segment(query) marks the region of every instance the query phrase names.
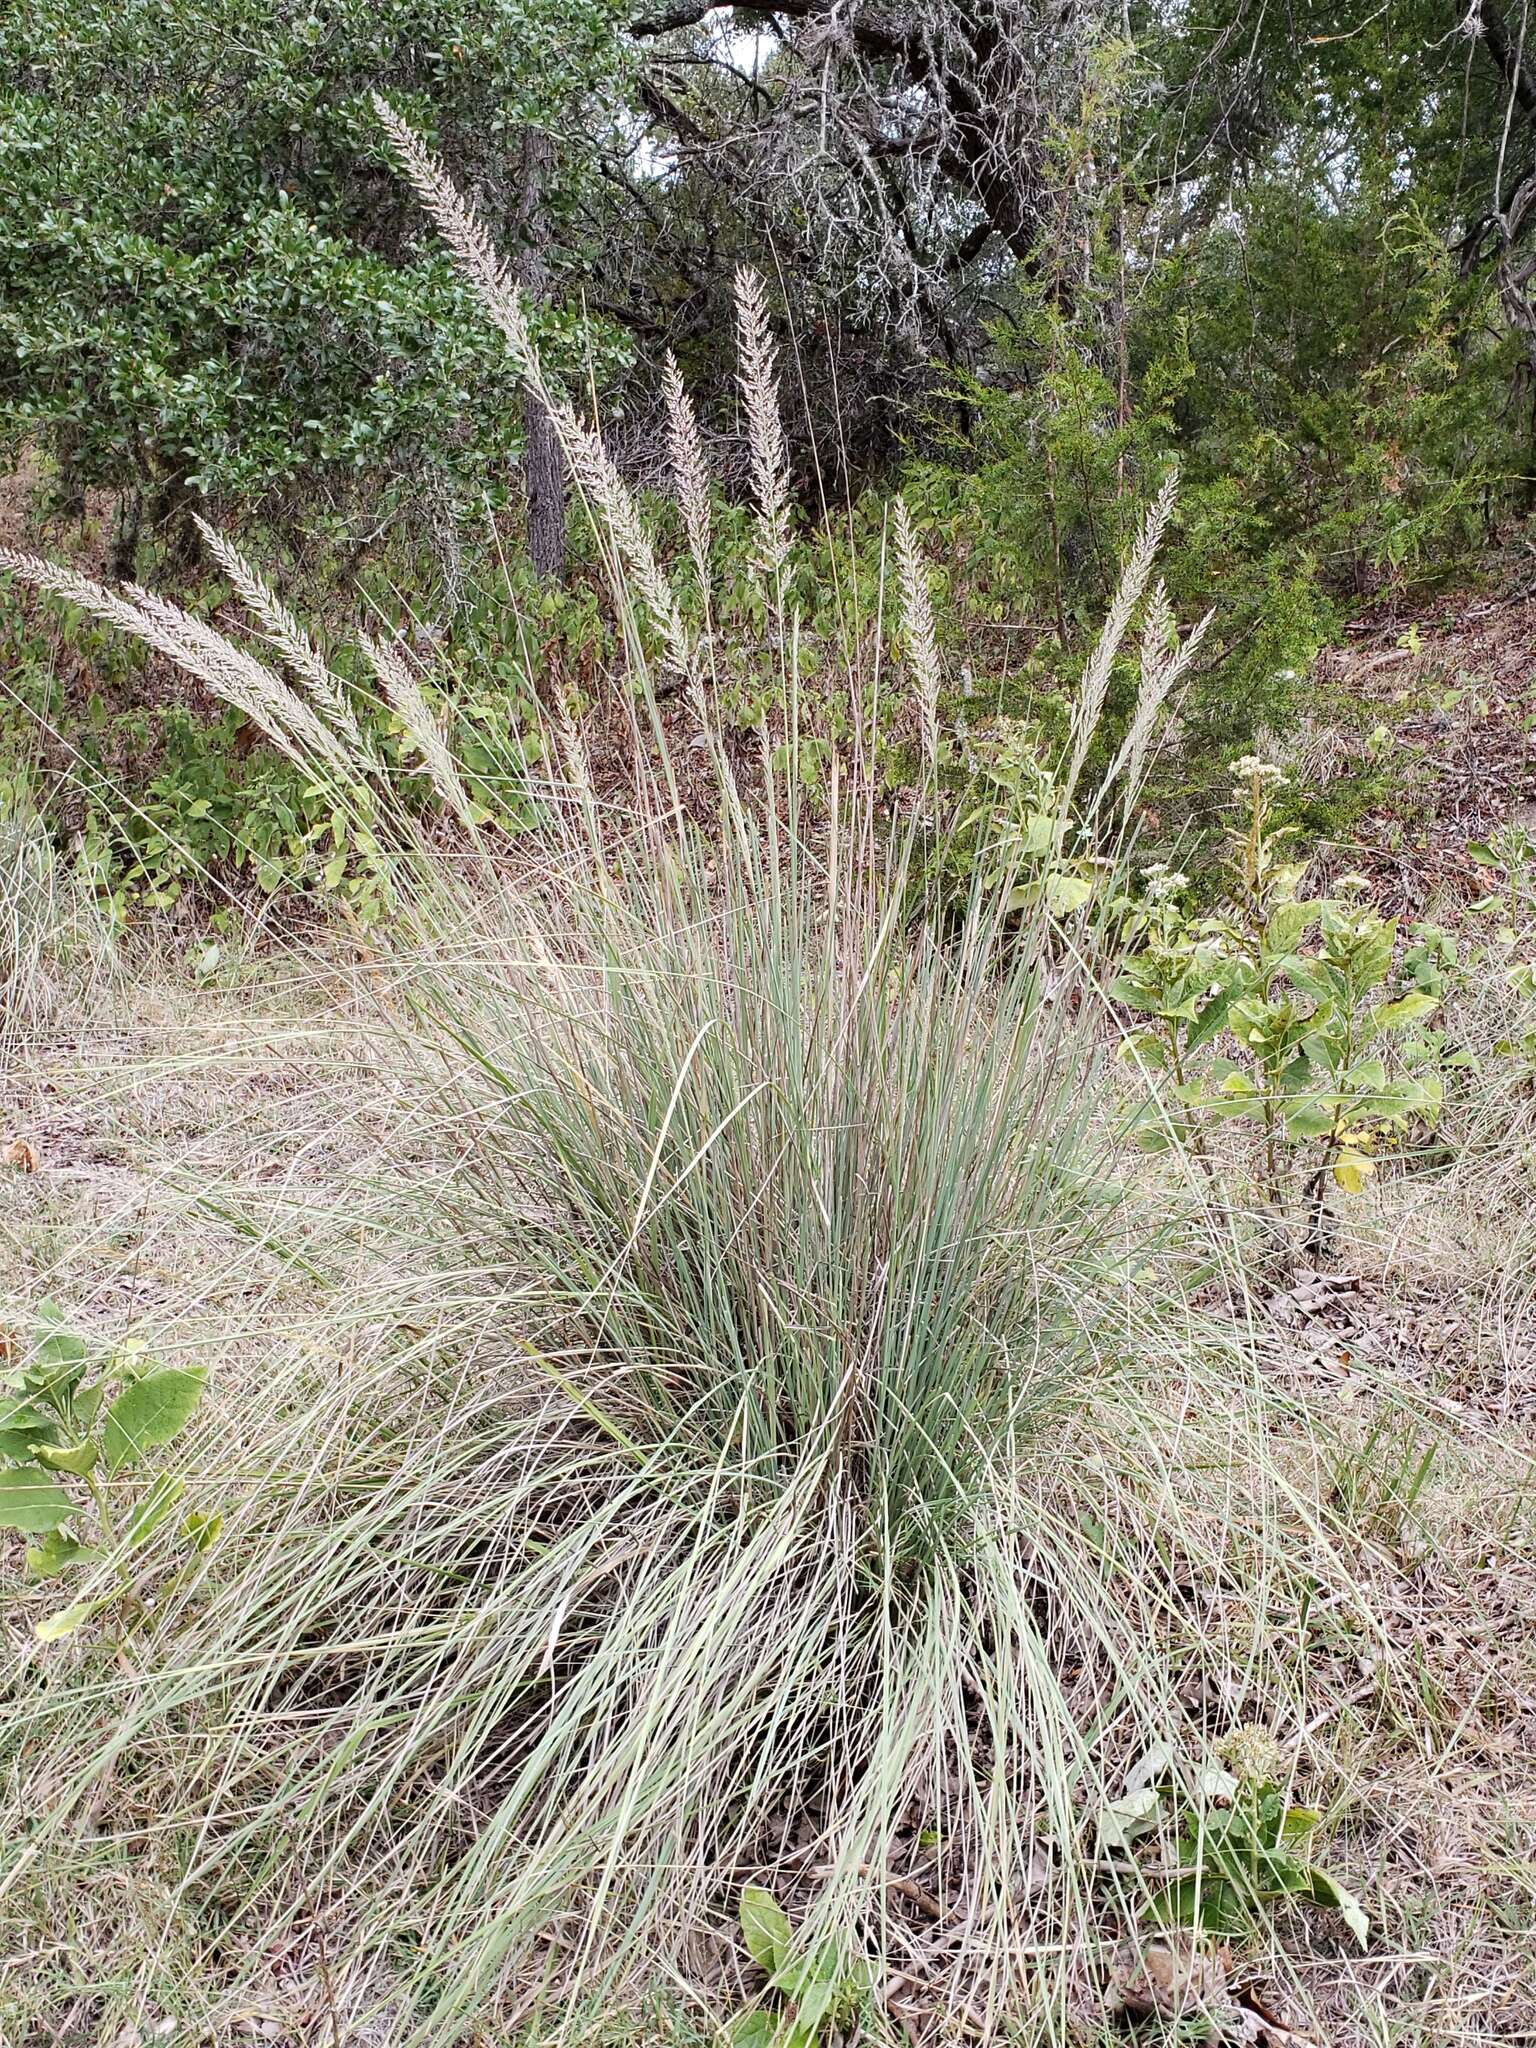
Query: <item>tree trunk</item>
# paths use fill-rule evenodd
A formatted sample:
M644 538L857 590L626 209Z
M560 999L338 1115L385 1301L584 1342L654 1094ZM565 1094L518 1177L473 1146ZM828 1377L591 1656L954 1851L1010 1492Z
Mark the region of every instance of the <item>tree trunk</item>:
M143 530L148 487L138 484L129 487L119 495L115 509L114 528L105 570L109 581L132 581L136 576L139 545Z
M188 485L184 476L173 473L161 476L147 510L153 536L162 548L161 569L167 581L176 582L195 568L200 558L201 544L192 518L203 502Z
M547 411L533 390L525 387L523 402L525 445L524 465L528 551L537 575L546 582L562 580L566 561L565 461ZM520 269L522 283L532 298L543 299L548 293L548 222L544 207L544 185L553 150L547 135L530 127L524 134L522 193L520 211L523 251Z

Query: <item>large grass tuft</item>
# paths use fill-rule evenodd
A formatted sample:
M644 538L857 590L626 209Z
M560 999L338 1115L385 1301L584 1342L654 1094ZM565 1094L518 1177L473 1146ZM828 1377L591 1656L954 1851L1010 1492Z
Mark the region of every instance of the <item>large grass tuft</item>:
M1369 1642L1377 1627L1325 1525L1303 1426L1275 1435L1276 1403L1227 1330L1205 1329L1173 1282L1191 1263L1176 1206L1123 1187L1101 1055L1112 1038L1084 952L982 857L968 899L935 911L913 848L941 807L931 780L904 824L879 802L869 677L846 678L851 745L801 756L796 630L785 604L762 305L748 304L765 591L786 710L749 759L722 737L713 684L732 656L681 615L634 506L596 437L551 393L574 475L601 519L634 672L637 784L620 807L598 802L567 707L553 707L536 856L483 832L435 715L391 649L379 672L463 835L448 855L376 791L302 631L243 562L236 577L309 697L186 615L15 559L15 570L153 641L255 715L365 812L392 916L358 985L374 1006L368 1057L396 1115L392 1142L304 1258L333 1281L317 1323L274 1352L258 1392L214 1408L181 1457L200 1501L227 1505L225 1539L208 1559L139 1575L143 1601L16 1665L5 1734L11 1813L25 1817L5 1896L48 1895L61 1870L132 1852L158 1859L161 1947L197 1958L202 2026L234 2028L284 1956L315 1948L329 2020L369 2041L497 2037L671 1985L713 2023L760 1991L733 1927L743 1886L768 1884L803 1936L869 1962L872 2023L1067 2032L1092 1959L1145 1905L1101 1848L1095 1815L1149 1750L1191 1784L1220 1736L1245 1719L1274 1724L1302 1762L1317 1724L1306 1630L1321 1603ZM1117 650L1146 588L1171 485L1150 515L1087 675L1067 780L1077 780ZM514 349L524 347L516 299L438 168L395 137ZM929 771L936 755L932 627L907 524L899 532ZM1155 591L1140 713L1122 762L1141 759L1173 673L1165 599ZM702 762L714 799L689 813L678 787ZM689 723L667 728L646 646Z
M905 923L908 855L862 796L811 814L790 801L771 827L738 814L717 841L655 820L598 849L576 834L538 875L426 865L399 893L412 907L375 1041L423 1178L373 1199L395 1273L350 1277L331 1314L262 1388L187 1454L205 1497L228 1471L231 1530L209 1565L162 1588L116 1669L84 1642L73 1681L56 1669L12 1705L22 1802L44 1811L20 1870L71 1852L127 1778L180 1859L172 1919L213 1920L230 1999L249 1995L250 1958L326 1915L335 1997L380 2039L453 2038L493 2014L682 1980L731 2008L752 1992L730 1925L744 1883L768 1883L809 1931L871 1960L891 2001L960 1998L985 2024L1030 2010L1050 2035L1064 2027L1086 1943L1112 1938L1134 1906L1101 1869L1093 1814L1155 1743L1192 1775L1235 1720L1307 1724L1304 1610L1349 1582L1287 1486L1257 1383L1163 1286L1167 1222L1117 1183L1092 987L980 891L950 937ZM913 1887L965 1938L914 1967ZM371 1343L340 1379L330 1361L363 1325Z

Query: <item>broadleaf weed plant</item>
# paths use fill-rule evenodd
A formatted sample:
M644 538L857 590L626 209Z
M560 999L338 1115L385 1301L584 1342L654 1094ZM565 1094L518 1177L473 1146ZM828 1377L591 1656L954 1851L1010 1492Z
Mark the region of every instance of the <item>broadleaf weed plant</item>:
M1178 1782L1166 1751L1152 1751L1132 1768L1125 1792L1099 1814L1099 1840L1109 1854L1133 1854L1152 1839L1166 1852L1147 1909L1149 1918L1162 1925L1191 1927L1227 1937L1251 1934L1268 1904L1291 1899L1338 1913L1363 1948L1369 1942L1370 1918L1361 1904L1329 1871L1309 1859L1309 1840L1323 1818L1318 1810L1293 1804L1288 1795L1286 1757L1275 1737L1264 1727L1242 1725L1227 1732L1191 1784Z
M169 1444L184 1430L203 1394L203 1370L164 1364L127 1348L101 1361L83 1336L66 1324L55 1303L44 1301L26 1363L0 1367L0 1526L36 1539L25 1548L25 1571L32 1580L94 1575L106 1585L40 1618L35 1631L41 1641L56 1642L109 1608L134 1604L133 1560L179 1506L186 1484L166 1471L153 1476L129 1503L109 1499L109 1484L131 1478L150 1452ZM181 1535L195 1553L206 1552L220 1533L218 1514L195 1509L181 1522Z
M745 762L722 742L710 692L730 651L683 619L629 492L567 400L547 395L609 564L635 683L635 787L599 796L569 707L551 708L538 848L499 841L465 790L446 727L384 662L381 680L462 836L450 861L352 753L338 719L180 615L12 560L9 565L168 647L364 810L393 911L376 936L377 1055L441 1165L382 1204L396 1275L335 1300L334 1326L375 1332L357 1368L338 1377L314 1333L265 1379L258 1440L231 1420L223 1540L193 1577L166 1586L126 1674L80 1659L11 1702L11 1779L21 1800L41 1775L52 1795L3 1882L13 1889L100 1818L125 1760L180 1848L173 1913L220 1902L220 1999L234 2010L265 1953L326 1910L332 1995L371 2039L433 2042L665 1983L720 1980L718 1937L752 1881L793 1910L798 1952L869 1959L877 1986L904 1950L901 1879L968 1930L926 1995L1062 2038L1081 1959L1137 1909L1136 1867L1101 1875L1090 1820L1137 1754L1202 1755L1204 1701L1243 1693L1297 1731L1310 1725L1303 1617L1322 1589L1375 1631L1314 1501L1274 1450L1263 1382L1163 1281L1169 1217L1122 1186L1106 1084L1107 1006L1043 894L978 860L960 918L921 918L913 828L880 805L866 675L846 677L853 744L823 750L815 801L798 775L796 632L784 595L773 392L751 368L763 525L760 566L785 682L785 723ZM402 159L527 376L541 380L511 284L445 175L395 122ZM1089 720L1151 567L1146 533L1082 693ZM716 807L701 823L683 802L663 695L713 777ZM762 299L747 292L742 326L762 364Z
M1255 1177L1263 1202L1283 1228L1301 1217L1306 1251L1319 1256L1330 1243L1329 1191L1358 1194L1376 1167L1376 1156L1417 1130L1432 1131L1442 1109L1449 1052L1426 1028L1440 1007L1430 934L1398 956L1398 926L1369 905L1366 879L1346 875L1327 896L1304 896L1309 860L1295 857L1289 829L1275 823L1273 798L1285 779L1282 769L1254 755L1233 762L1234 796L1223 893L1213 912L1198 915L1184 908L1189 879L1162 862L1143 870L1144 891L1127 918L1128 947L1109 992L1143 1022L1125 1038L1121 1051L1151 1083L1139 1134L1147 1149L1181 1148L1214 1180L1236 1170L1214 1143L1219 1128L1238 1121L1255 1131Z

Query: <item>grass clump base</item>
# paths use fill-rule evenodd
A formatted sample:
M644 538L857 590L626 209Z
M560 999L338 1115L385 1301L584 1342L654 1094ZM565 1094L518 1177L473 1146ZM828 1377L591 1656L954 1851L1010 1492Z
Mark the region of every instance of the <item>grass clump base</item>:
M211 1982L204 2019L251 1999L274 1943L325 1941L330 1995L369 2039L472 2039L477 2025L682 1985L725 2017L758 1988L733 1929L744 1884L767 1885L803 1937L866 1965L882 2011L963 2005L982 2024L1066 2029L1091 1955L1146 1906L1137 1866L1105 1857L1096 1816L1154 1747L1191 1784L1232 1726L1259 1718L1294 1742L1311 1720L1306 1615L1320 1600L1375 1628L1293 1455L1275 1452L1275 1402L1232 1341L1184 1308L1172 1285L1177 1228L1117 1178L1092 985L981 894L949 938L905 920L905 850L876 836L867 800L838 793L812 817L793 798L710 839L652 816L618 845L588 835L581 816L540 872L416 865L401 943L365 1032L411 1175L371 1179L329 1228L342 1245L365 1216L368 1250L318 1324L265 1369L261 1406L218 1411L187 1455L199 1474L229 1473L219 1549L160 1587L116 1654L85 1630L64 1664L33 1659L11 1693L9 1763L28 1829L9 1882L24 1889L61 1858L102 1856L101 1812L175 1850L165 1935L197 1926Z

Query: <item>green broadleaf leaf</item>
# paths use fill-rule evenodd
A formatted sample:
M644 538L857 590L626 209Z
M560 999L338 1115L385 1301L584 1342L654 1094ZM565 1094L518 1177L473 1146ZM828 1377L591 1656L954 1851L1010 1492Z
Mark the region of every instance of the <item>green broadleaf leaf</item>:
M771 1976L788 1956L793 1933L787 1915L764 1887L749 1885L743 1889L739 1910L740 1927L749 1953L756 1964Z
M1117 1049L1118 1056L1128 1064L1141 1066L1158 1072L1168 1063L1168 1047L1159 1035L1149 1030L1128 1032L1122 1039Z
M1383 1029L1394 1030L1424 1019L1433 1014L1439 1007L1438 999L1424 992L1411 992L1398 999L1381 1005L1372 1012L1375 1023Z
M187 1542L200 1554L207 1554L217 1542L222 1531L224 1518L222 1512L205 1513L192 1510L184 1519L182 1533Z
M841 1964L834 1950L824 1947L813 1955L802 1957L790 1955L773 1975L772 1983L794 2007L796 2020L800 2025L814 2029L841 1999L844 1987Z
M1235 1883L1246 1887L1253 1894L1266 1898L1307 1894L1309 1873L1305 1865L1280 1848L1264 1848L1251 1834L1247 1842L1237 1841L1230 1844L1221 1866Z
M25 1553L25 1567L28 1578L39 1579L54 1577L72 1566L92 1560L100 1554L96 1547L82 1543L56 1529L47 1533L37 1545L28 1547Z
M1297 990L1323 1004L1331 1003L1340 992L1337 976L1324 963L1305 956L1298 956L1288 961L1285 968L1285 977Z
M1225 1023L1239 993L1239 986L1235 984L1212 996L1198 1012L1186 1039L1186 1051L1193 1054L1218 1033Z
M58 1528L72 1517L76 1508L66 1491L45 1473L34 1468L11 1468L0 1472L0 1526L31 1534L42 1534Z
M57 1427L53 1419L25 1400L8 1398L0 1400L0 1459L23 1462L29 1458L37 1444L51 1441L57 1436Z
M1271 916L1265 938L1266 951L1272 956L1290 955L1319 913L1319 904L1307 901L1293 901L1279 906Z
M1047 906L1056 915L1067 915L1082 909L1093 895L1093 883L1089 879L1059 870L1054 870L1046 875L1044 890Z
M205 1374L201 1368L169 1368L153 1372L122 1390L107 1410L103 1425L103 1443L108 1471L114 1472L137 1461L145 1451L171 1441L190 1419L204 1390Z
M1324 1136L1333 1128L1334 1112L1327 1104L1314 1100L1300 1102L1286 1108L1283 1113L1286 1132L1293 1141L1302 1142Z
M53 1404L67 1400L83 1373L88 1347L83 1339L64 1324L62 1312L53 1301L47 1300L39 1305L36 1344L26 1372L26 1382L35 1394Z
M131 1548L143 1543L176 1507L185 1490L185 1480L161 1473L135 1511L127 1526L124 1539Z
M1280 1827L1280 1840L1289 1845L1295 1846L1306 1840L1322 1819L1320 1810L1300 1807L1286 1808Z
M1325 1870L1314 1867L1306 1871L1307 1884L1297 1890L1315 1904L1338 1911L1363 1948L1367 1946L1370 1928L1370 1918L1358 1900Z
M1241 1898L1232 1885L1219 1878L1200 1880L1190 1877L1179 1879L1153 1898L1148 1909L1151 1918L1159 1924L1203 1929L1213 1933L1234 1934L1243 1932L1249 1924L1249 1916L1244 1912Z
M10 1396L0 1400L0 1431L42 1431L53 1427L52 1420L27 1399Z
M82 1477L94 1467L98 1454L98 1448L94 1441L86 1440L76 1444L60 1446L38 1443L33 1447L33 1456L45 1469L65 1472Z

